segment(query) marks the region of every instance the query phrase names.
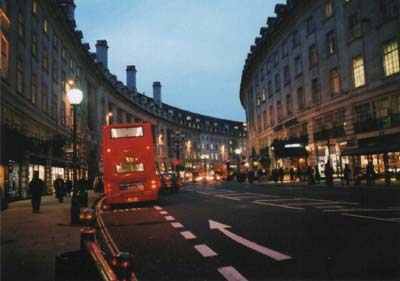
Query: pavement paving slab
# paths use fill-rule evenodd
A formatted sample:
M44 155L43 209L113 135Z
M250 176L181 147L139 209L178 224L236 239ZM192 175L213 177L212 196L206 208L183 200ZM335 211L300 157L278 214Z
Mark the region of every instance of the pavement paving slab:
M39 214L33 214L30 200L25 200L9 203L9 207L0 214L1 226L1 281L19 281L28 280L53 281L55 277L55 257L59 254L65 252L79 250L80 240L80 231L81 226L70 226L70 198L65 198L63 203L58 203L57 199L53 196L44 196L42 199L41 209ZM89 207L93 204L96 199L103 195L89 190Z

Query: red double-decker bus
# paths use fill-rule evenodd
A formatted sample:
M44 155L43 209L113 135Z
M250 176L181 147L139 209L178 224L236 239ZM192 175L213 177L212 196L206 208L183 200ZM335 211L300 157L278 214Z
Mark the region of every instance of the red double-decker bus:
M154 201L158 200L158 194L160 186L160 180L156 174L153 144L153 140L150 123L125 123L123 124L117 124L103 127L103 160L104 172L105 202L106 205L145 201Z

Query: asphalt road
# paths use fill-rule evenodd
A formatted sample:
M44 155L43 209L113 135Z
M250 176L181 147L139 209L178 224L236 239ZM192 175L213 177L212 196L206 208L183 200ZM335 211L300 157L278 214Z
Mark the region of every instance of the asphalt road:
M123 206L119 209L105 211L101 214L109 232L120 251L127 251L134 255L134 271L139 280L302 280L306 279L321 280L400 280L400 191L370 190L353 189L345 190L329 190L325 188L298 188L264 187L247 184L224 183L211 185L200 184L186 185L180 193L163 195L157 204L144 204Z

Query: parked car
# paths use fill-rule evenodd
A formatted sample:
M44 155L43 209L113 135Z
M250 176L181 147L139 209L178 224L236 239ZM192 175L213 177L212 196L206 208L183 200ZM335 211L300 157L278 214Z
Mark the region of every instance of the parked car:
M182 185L182 183L179 177L174 173L163 173L161 174L160 175L161 187L161 191L166 192L175 193L179 191Z

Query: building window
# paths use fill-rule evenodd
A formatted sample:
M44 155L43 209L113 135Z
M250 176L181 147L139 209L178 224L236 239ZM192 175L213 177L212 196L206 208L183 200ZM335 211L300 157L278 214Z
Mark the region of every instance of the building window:
M352 64L353 72L352 70L353 78L353 83L355 88L365 85L365 78L363 56L358 56L352 60Z
M17 28L18 38L22 40L24 39L24 29L25 31L24 24L24 19L23 14L20 10L18 13L18 26Z
M62 47L62 58L65 62L66 60L66 51L65 47Z
M296 29L293 33L293 48L299 45L300 45L300 35L298 31Z
M57 35L55 33L53 36L53 49L56 50L58 49L58 41L59 43Z
M38 42L36 33L32 33L32 55L35 57L37 57L38 47Z
M0 74L2 78L7 79L8 77L8 70L9 50L9 45L7 40L5 36L0 32L0 52L1 56L0 67Z
M298 56L294 59L295 69L295 76L297 77L301 75L302 73L302 65L301 58L302 57Z
M48 31L48 23L47 18L44 18L43 23L43 30L47 35Z
M35 15L37 15L38 2L37 0L33 0L32 3L32 11L33 15L37 16Z
M275 90L277 93L280 89L280 74L278 73L276 74L275 75Z
M43 67L46 71L47 73L48 69L48 52L47 48L43 48Z
M71 58L70 57L69 63L69 67L71 71L73 71L74 63L73 59Z
M320 96L319 83L317 78L312 80L312 86L311 84L312 90L312 100L313 104L318 104L320 101Z
M381 6L382 14L382 18L385 20L397 17L398 15L398 5L396 0L381 0Z
M56 121L58 118L58 98L56 94L53 94L52 100L53 104L52 102L52 109L53 117Z
M337 68L332 68L334 69L330 70L330 85L331 95L338 95L340 92L340 82L338 70Z
M265 103L266 101L266 92L265 88L262 88L262 95L261 93L262 102Z
M355 106L355 110L356 118L357 123L368 120L373 119L373 116L370 103L366 103L362 104Z
M268 91L267 89L268 93L268 97L272 97L273 93L273 89L272 82L270 79L268 82Z
M53 59L53 65L52 72L53 82L58 83L58 66L57 61L54 57Z
M269 59L267 62L267 73L268 75L271 71L272 66L271 68L271 62Z
M309 47L309 61L310 67L311 67L317 64L318 62L317 50L316 45L315 46L314 44Z
M384 74L385 76L389 76L399 72L400 71L399 64L399 56L398 45L397 41L392 41L384 45L384 62L383 60L384 68Z
M315 22L313 17L311 17L307 19L307 34L309 34L315 31Z
M273 126L274 124L274 115L273 108L272 104L269 108L269 109L270 125Z
M356 39L362 35L361 24L359 20L359 13L357 12L355 13L349 17L349 30L350 40Z
M257 96L256 101L256 106L259 107L261 106L261 100L259 96Z
M280 122L283 118L282 107L282 103L280 99L277 103L277 114L278 122Z
M297 89L297 95L298 111L300 112L304 111L305 107L305 99L303 91L303 88L301 87Z
M279 57L277 52L275 52L274 55L273 59L274 57L274 66L277 66L279 63Z
M286 103L287 115L290 116L293 114L293 111L292 98L290 94L288 95L286 95Z
M328 18L332 16L333 14L333 7L331 1L329 1L325 3L324 8L324 14L325 18Z
M286 65L284 68L284 84L286 85L290 83L290 74L289 65Z
M43 112L48 113L48 90L47 85L43 84L42 85L42 108Z
M36 75L32 73L31 80L31 102L34 104L38 103L37 102L37 97L38 93L37 86L37 79Z
M288 55L288 51L287 40L285 40L282 45L282 57L286 57Z
M330 55L336 52L336 43L335 34L333 30L326 34L326 46L327 54Z
M268 125L267 120L267 112L265 109L263 112L263 125L264 131L267 127L267 123Z
M81 70L80 67L77 67L76 72L77 78L80 78L81 74Z
M62 99L61 104L61 124L64 125L65 125L66 121L66 108L65 103Z
M17 92L21 94L23 94L24 90L24 66L22 61L20 60L18 60L17 67Z

